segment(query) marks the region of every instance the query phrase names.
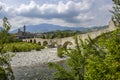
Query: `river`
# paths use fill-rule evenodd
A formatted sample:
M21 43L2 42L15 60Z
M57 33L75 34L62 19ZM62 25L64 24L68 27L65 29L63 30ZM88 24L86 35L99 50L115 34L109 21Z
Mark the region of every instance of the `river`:
M56 70L55 69L51 69L49 68L47 63L50 62L54 62L60 65L65 66L66 58L61 58L57 57L57 52L56 54L57 49L53 48L55 49L51 48L53 49L45 49L41 51L37 51L25 52L16 53L16 54L12 59L11 64L13 72L14 72L15 80L53 80L54 76L53 75Z

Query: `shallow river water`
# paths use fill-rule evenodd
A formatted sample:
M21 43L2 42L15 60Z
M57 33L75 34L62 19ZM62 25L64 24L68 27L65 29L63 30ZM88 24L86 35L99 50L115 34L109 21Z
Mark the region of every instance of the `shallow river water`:
M37 65L28 66L16 67L12 67L14 73L15 79L16 80L53 80L54 75L53 74L55 71L55 69L50 69L48 66L48 64L35 64ZM61 61L59 62L56 63L59 64L65 67L65 61Z
M61 58L57 57L57 49L55 48L51 48L49 49L44 49L40 51L23 52L17 53L16 54L12 59L11 62L12 69L14 73L15 79L16 80L53 80L53 76L54 78L53 73L56 71L53 69L49 69L48 64L46 63L50 62L54 62L60 65L61 65L65 66L66 60L65 56L64 58Z

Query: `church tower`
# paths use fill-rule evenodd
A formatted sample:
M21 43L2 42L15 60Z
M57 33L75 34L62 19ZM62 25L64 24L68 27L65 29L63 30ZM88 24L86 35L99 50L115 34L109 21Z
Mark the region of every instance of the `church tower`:
M24 24L23 30L25 36L26 33L26 26Z

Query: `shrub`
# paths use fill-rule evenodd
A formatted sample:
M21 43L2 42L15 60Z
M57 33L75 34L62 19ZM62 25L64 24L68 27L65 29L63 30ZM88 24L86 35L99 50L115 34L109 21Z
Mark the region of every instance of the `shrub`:
M63 53L64 49L65 48L63 48L59 47L61 48L57 48L57 56L61 58L63 57L64 51Z
M109 33L101 35L96 41L92 40L89 36L89 39L87 40L80 40L80 44L79 41L79 39L75 38L75 41L76 45L75 49L68 49L64 50L64 52L60 50L59 52L62 52L69 57L67 60L67 64L70 68L71 69L67 70L64 68L54 63L50 63L49 66L58 70L55 73L56 76L55 76L54 80L116 80L120 79L120 46L120 29L119 29L107 34Z
M37 44L24 42L16 42L12 43L6 43L4 49L2 50L4 53L7 52L25 52L33 50L37 50L38 51L44 48L44 47Z

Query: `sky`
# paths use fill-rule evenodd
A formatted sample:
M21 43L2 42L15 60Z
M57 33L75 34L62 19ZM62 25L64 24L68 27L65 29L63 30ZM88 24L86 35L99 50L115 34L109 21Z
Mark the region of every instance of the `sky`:
M31 25L38 25L44 23L57 25L69 27L85 27L100 26L107 25L109 22L111 18L111 15L110 10L112 10L112 6L113 6L112 0L0 0L0 6L2 6L2 10L0 10L0 26L2 26L2 20L5 15L7 17L9 21L12 26L12 30L23 26L24 25L28 26Z

